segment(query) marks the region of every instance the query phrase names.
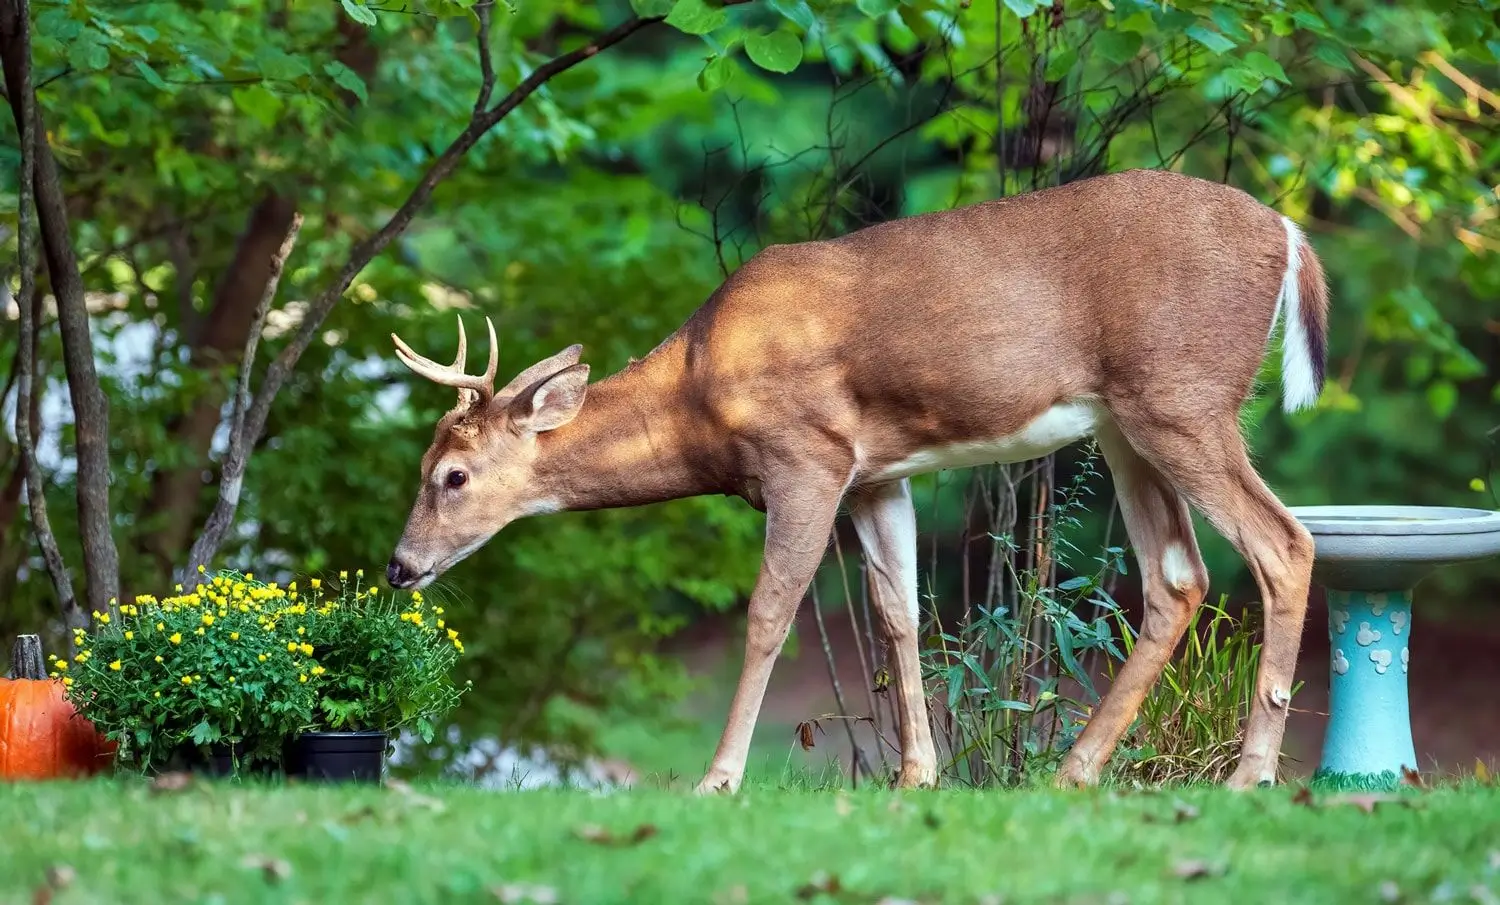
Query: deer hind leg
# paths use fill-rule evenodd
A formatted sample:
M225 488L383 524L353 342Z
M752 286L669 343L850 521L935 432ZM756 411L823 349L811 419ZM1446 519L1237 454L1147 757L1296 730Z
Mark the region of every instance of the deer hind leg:
M864 489L850 498L850 511L872 579L875 607L894 660L902 765L896 781L898 787L932 787L937 781L936 753L928 718L919 657L918 589L916 519L908 482L903 480Z
M1145 613L1139 638L1101 703L1065 759L1057 777L1058 786L1087 786L1097 783L1102 770L1170 658L1195 611L1207 594L1208 576L1200 554L1186 501L1156 467L1139 455L1116 429L1105 425L1096 436L1113 478L1120 509L1142 578Z
M1254 696L1246 724L1240 762L1226 784L1239 790L1275 781L1290 700L1290 690L1300 646L1310 586L1314 547L1311 536L1267 487L1251 465L1236 421L1231 416L1205 424L1196 434L1162 431L1137 431L1130 434L1132 440L1231 544L1246 562L1261 593L1264 610L1264 634Z
M786 639L799 604L823 556L844 489L843 481L817 475L789 474L775 487L766 487L767 532L761 569L749 603L743 666L724 731L710 768L696 788L697 793L737 790L742 781L751 739L774 663Z

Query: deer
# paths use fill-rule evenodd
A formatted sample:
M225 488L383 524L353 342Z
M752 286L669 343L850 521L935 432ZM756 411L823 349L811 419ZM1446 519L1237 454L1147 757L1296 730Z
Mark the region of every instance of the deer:
M483 375L466 374L467 342L460 313L457 358L446 366L419 355L393 333L397 358L416 375L458 390L458 405L441 418L420 464L421 484L385 575L394 589L423 588L518 519L558 512L637 506L701 495L739 497L766 516L763 555L746 614L743 663L720 742L695 792L738 791L769 677L842 510L857 534L893 673L901 757L895 787L934 787L940 778L920 664L916 523L910 477L934 471L1032 460L1091 437L1106 464L1141 578L1144 609L1138 641L1055 773L1057 787L1094 786L1210 588L1191 519L1194 508L1233 545L1252 573L1264 610L1262 651L1230 789L1275 785L1311 580L1313 539L1261 478L1248 456L1239 418L1281 323L1281 405L1290 414L1317 403L1326 369L1328 292L1321 263L1298 224L1237 188L1163 170L1136 169L960 207L889 220L828 239L766 246L743 264L675 331L646 356L594 384L575 343L495 388L499 342L488 317L489 358Z

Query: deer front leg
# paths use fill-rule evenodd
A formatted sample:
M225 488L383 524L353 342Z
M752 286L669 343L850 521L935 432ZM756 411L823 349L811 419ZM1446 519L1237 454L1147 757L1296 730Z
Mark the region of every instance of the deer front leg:
M904 480L876 486L852 495L849 508L867 564L872 572L873 600L894 660L902 765L895 784L902 788L934 787L937 780L937 758L929 723L920 665L918 637L918 586L916 518L908 482Z
M845 484L828 476L816 478L801 476L784 479L780 486L766 488L767 531L762 564L749 605L744 663L723 735L709 770L696 788L697 793L737 790L743 777L752 734L775 661L783 645L800 602L822 558Z

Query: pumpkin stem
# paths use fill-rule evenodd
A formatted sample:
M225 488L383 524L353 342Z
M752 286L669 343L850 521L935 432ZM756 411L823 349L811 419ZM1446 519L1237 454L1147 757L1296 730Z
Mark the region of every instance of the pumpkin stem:
M35 634L22 634L17 637L12 649L10 678L26 680L46 680L47 673L40 636Z

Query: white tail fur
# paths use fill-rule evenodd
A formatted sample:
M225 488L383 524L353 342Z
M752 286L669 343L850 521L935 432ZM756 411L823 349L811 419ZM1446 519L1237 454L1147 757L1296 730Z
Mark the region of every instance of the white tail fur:
M1316 371L1302 319L1299 280L1301 265L1300 247L1303 241L1301 230L1293 220L1282 216L1288 240L1288 262L1283 278L1277 312L1272 321L1273 333L1278 315L1284 325L1282 357L1283 408L1289 413L1307 408L1315 404L1320 394L1316 376Z

